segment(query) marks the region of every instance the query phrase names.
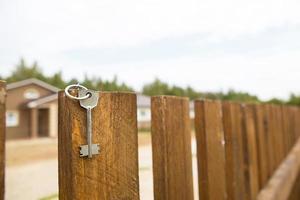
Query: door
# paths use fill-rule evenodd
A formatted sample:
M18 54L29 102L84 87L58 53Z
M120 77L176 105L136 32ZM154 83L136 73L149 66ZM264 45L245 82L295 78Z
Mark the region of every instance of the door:
M39 137L48 137L49 135L49 109L47 108L43 108L38 110L38 131Z

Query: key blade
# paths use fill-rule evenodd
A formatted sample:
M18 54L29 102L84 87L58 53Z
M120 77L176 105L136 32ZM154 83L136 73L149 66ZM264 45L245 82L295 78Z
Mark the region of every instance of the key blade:
M80 89L78 93L79 98L80 97L84 97L89 94L91 95L90 97L86 99L80 100L80 104L83 108L88 109L86 108L91 108L91 109L97 106L99 97L99 92L97 91L90 90L86 90Z

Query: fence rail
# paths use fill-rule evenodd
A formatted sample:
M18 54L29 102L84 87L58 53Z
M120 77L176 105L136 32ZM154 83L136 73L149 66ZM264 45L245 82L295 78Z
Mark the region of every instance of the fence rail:
M294 185L295 186L297 187L297 191L296 191L299 195L299 185L295 185L297 182L296 183L300 168L300 139L298 139L298 141L286 158L284 161L275 172L274 174L268 182L264 189L261 190L257 197L258 200L278 200L289 199L287 198L292 197L295 199L299 199L299 196L295 197L291 196Z
M297 141L300 135L300 108L296 107L263 104L259 105L245 104L207 100L197 100L194 105L195 113L195 119L194 123L197 147L199 194L201 200L243 199L247 200L264 199L266 193L282 191L281 199L300 199L298 190L300 186L300 178L296 178L299 174L299 149ZM115 93L101 92L98 106L93 109L93 142L100 144L100 154L95 156L91 159L79 157L79 146L86 143L86 112L77 101L68 99L61 91L59 99L59 199L139 199L138 156L136 106L136 95L132 93ZM191 144L191 127L189 115L189 100L186 98L166 96L159 96L151 98L153 167L154 183L154 200L193 200L193 182ZM278 195L273 195L269 200L278 199ZM287 178L293 175L293 179Z

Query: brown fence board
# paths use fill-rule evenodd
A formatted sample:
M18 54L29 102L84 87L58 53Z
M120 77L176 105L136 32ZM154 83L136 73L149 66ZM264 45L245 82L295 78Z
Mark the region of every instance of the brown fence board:
M248 194L247 199L255 199L258 193L259 189L258 165L257 144L256 135L255 118L254 105L244 105L243 108L243 113L244 131L246 139L244 140L246 149L245 153L246 153L245 159L246 175L245 182L246 180L246 189Z
M190 123L189 114L189 101L187 98L183 98L166 96L151 97L151 104L152 120L151 125L152 139L153 161L154 191L155 200L193 200L193 189L192 166L191 143Z
M244 151L242 127L242 118L241 105L237 103L227 102L223 102L222 107L223 111L223 122L225 142L225 149L226 155L225 153L226 163L226 182L228 199L237 200L244 199L248 199L245 197L249 197L249 193L245 190L245 186L244 159Z
M4 200L5 188L5 137L6 139L5 130L5 108L6 90L6 84L4 81L0 81L0 200Z
M93 129L93 143L100 143L100 155L94 155L91 159L79 157L79 146L83 144L87 144L86 137L86 110L79 106L79 102L70 99L65 96L64 92L59 92L59 130L58 141L59 155L59 200L69 199L77 200L86 199L99 199L103 200L120 199L126 199L139 200L138 157L136 95L132 93L117 93L101 92L97 108L92 109Z
M217 101L204 101L200 100L195 102L195 125L197 144L198 169L199 181L199 193L200 199L211 200L217 200L227 199L226 186L225 158L225 141L222 120L222 107L221 102Z
M288 107L286 106L282 106L282 114L283 124L284 138L283 136L284 140L284 154L287 155L290 149L290 135L289 131L290 133L289 122Z
M277 106L279 105L275 106L275 116L276 124L275 122L277 136L277 140L278 146L276 147L278 156L279 158L278 162L279 162L277 166L282 162L285 157L284 140L284 134L283 123L282 114L282 110L281 106Z
M267 145L268 167L268 177L269 179L276 168L276 160L277 155L275 153L274 155L275 144L275 140L274 127L272 111L272 106L268 104L264 105L263 104L264 113L264 117L265 129Z
M264 116L264 110L262 105L255 105L255 114L256 128L257 148L258 152L257 153L258 157L258 161L259 181L259 189L263 188L266 183L268 179L269 174L269 170L268 164L269 166L268 159L268 155L267 134L265 130L265 126L266 122Z

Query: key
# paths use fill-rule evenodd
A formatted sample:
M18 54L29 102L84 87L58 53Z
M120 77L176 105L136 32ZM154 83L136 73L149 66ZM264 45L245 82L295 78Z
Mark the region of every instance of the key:
M83 157L88 156L88 158L92 158L92 155L99 154L99 148L100 150L99 144L93 144L92 141L92 109L97 106L99 97L98 91L80 89L78 93L79 98L80 97L83 97L87 95L87 94L91 96L90 97L86 99L80 100L80 105L87 110L87 131L86 129L87 135L87 145L81 145L80 148L80 157Z

